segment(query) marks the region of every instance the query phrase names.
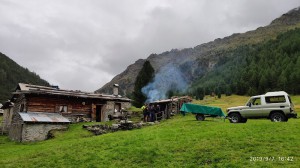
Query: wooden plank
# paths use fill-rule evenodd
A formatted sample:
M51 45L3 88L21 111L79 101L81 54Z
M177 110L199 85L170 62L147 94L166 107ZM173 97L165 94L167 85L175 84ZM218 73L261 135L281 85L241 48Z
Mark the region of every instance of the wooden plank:
M28 98L27 103L27 107L28 111L47 112L59 112L59 107L63 105L67 105L68 107L68 112L77 113L83 113L88 114L92 112L91 101L89 100L75 98L55 97L38 95L34 96L35 95L30 95Z

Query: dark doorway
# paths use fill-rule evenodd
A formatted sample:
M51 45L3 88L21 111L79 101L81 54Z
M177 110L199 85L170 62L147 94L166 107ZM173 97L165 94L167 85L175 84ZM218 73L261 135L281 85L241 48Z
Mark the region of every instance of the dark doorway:
M101 116L102 118L101 113L102 105L97 105L96 108L96 122L101 122Z
M115 112L120 112L121 110L121 103L115 103Z

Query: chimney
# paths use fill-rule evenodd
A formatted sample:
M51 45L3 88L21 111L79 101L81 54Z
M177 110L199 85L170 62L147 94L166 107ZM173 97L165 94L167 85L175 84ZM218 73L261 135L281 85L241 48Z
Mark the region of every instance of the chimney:
M113 87L113 95L118 96L119 95L118 91L119 89L119 85L118 84L114 84Z

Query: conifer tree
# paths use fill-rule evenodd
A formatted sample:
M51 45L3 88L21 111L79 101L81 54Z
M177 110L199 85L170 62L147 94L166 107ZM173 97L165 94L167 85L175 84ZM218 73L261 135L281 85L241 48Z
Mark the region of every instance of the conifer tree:
M143 105L147 98L142 92L142 88L148 84L150 82L151 82L154 77L154 70L150 62L147 59L143 65L143 66L138 75L137 76L135 83L133 94L133 105L137 107L141 107Z

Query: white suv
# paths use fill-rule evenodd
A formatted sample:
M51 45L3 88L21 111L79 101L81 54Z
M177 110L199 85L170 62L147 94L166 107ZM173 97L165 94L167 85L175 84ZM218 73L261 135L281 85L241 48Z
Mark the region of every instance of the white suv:
M276 92L269 92L263 95L253 96L249 99L245 106L232 107L227 109L227 115L231 123L246 123L248 118L267 118L271 119L271 121L275 122L279 122L288 121L289 118L296 118L297 114L294 110L294 106L289 95L285 92L283 91L280 91Z

